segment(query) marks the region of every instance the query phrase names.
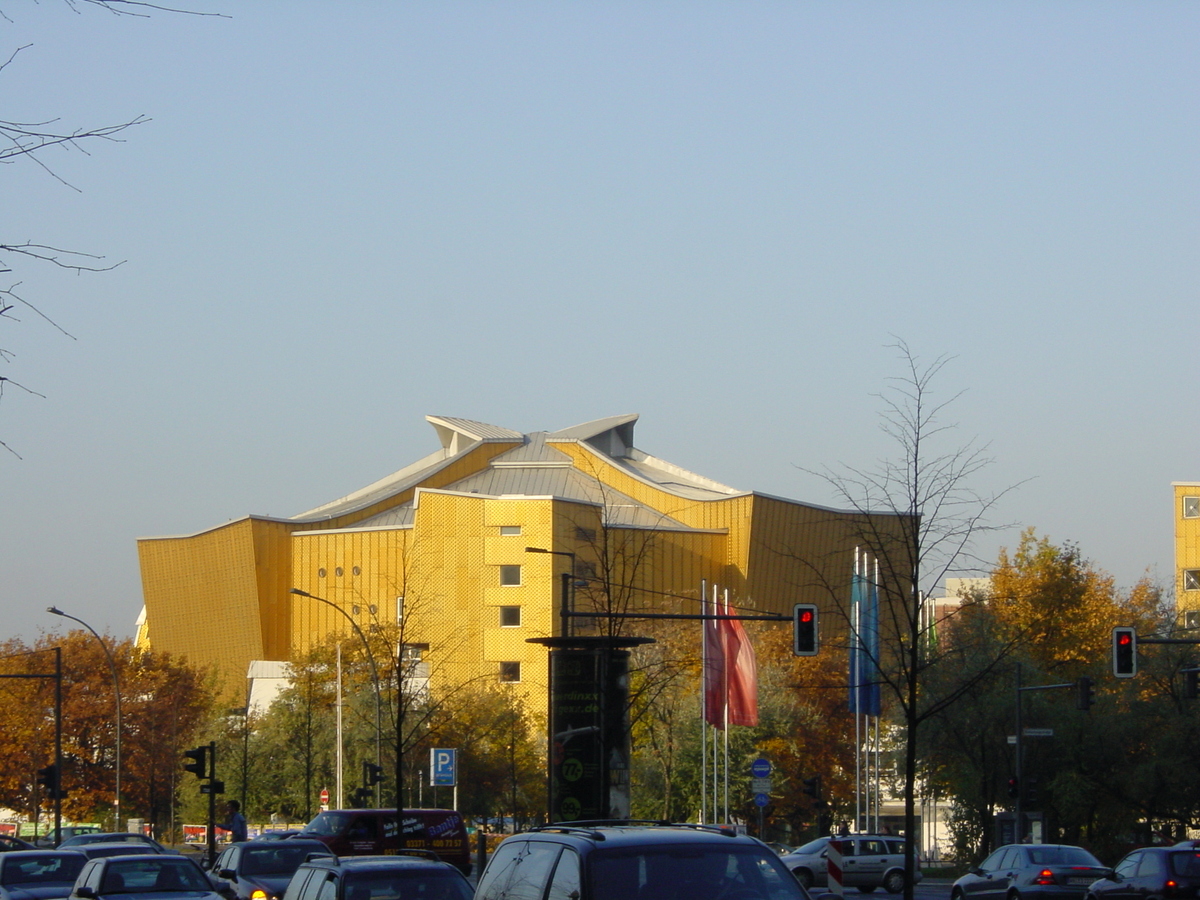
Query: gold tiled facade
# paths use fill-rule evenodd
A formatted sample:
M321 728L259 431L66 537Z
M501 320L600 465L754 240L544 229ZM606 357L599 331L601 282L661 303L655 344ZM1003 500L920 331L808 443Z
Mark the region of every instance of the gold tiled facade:
M848 580L858 516L774 497L734 490L655 459L632 447L633 415L550 433L523 434L464 420L431 417L443 449L362 491L288 520L251 516L195 535L141 539L138 544L145 602L144 638L150 645L217 668L233 695L245 688L243 680L252 659L282 660L351 631L345 617L325 604L292 594L293 587L339 606L365 630L375 623L400 623L404 643L426 650L432 684L506 678L532 699L545 694L546 649L526 640L560 633L560 579L574 553L575 574L618 583L635 590L638 605L665 604L669 595L696 598L701 579L728 587L737 604L789 615L794 602L831 603L829 586ZM527 546L556 551L556 555L527 553Z
M1200 482L1178 482L1173 484L1174 500L1176 605L1181 624L1189 628L1200 628Z

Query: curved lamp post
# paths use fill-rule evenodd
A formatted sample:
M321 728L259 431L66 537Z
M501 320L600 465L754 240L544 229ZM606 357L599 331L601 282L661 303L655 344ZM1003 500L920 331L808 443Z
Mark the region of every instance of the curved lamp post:
M362 641L371 667L375 695L376 741L376 758L375 763L377 767L381 767L381 715L380 686L378 673L371 649L366 637L357 623L349 613L335 603L297 588L292 588L289 593L326 604L344 616Z
M114 686L116 725L115 742L115 795L114 806L117 830L121 829L121 777L122 773L121 752L122 719L120 687L118 673L113 655L107 644L91 625L76 617L68 614L53 606L49 606L46 611L52 614L70 619L82 625L97 639L104 651L110 668Z

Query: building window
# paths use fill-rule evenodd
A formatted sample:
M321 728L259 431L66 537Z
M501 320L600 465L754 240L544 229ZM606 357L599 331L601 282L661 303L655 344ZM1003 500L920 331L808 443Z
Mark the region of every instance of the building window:
M404 598L402 595L395 598L396 618L397 624L401 624L403 622L404 612Z
M318 569L318 577L322 579L326 577L326 569L322 567Z
M421 662L429 649L429 644L403 644L401 647L401 658L403 662L412 663Z
M521 526L517 525L508 525L506 526L500 526L499 533L503 536L516 536L521 534L522 532Z
M335 575L338 577L343 577L344 571L342 567L339 566L335 568Z
M499 663L499 680L503 683L515 683L520 681L520 661L508 661Z
M1183 572L1183 591L1200 591L1200 569L1185 569Z
M521 583L521 565L500 565L500 584L503 586L519 586Z
M1183 518L1200 518L1200 496L1185 496L1183 499Z
M500 625L503 627L517 627L521 625L521 606L500 606Z
M593 544L596 539L596 530L576 525L575 532L575 537L577 541L587 544Z
M1185 628L1188 630L1195 630L1200 629L1200 611L1190 610L1185 612L1184 616Z

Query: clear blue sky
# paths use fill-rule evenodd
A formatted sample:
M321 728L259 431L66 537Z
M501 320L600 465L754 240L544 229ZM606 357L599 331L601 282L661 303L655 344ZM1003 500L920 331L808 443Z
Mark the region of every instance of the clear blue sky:
M0 118L87 127L150 116L115 142L44 157L70 189L25 159L0 169L0 242L32 240L128 261L110 274L73 276L24 265L10 277L75 340L22 311L20 324L0 323L0 346L16 354L0 372L46 395L42 400L9 388L0 399L0 437L23 457L0 453L0 632L30 638L63 624L42 611L51 603L117 635L129 635L141 604L136 538L196 532L251 513L290 516L359 488L437 448L424 414L462 416L530 432L636 411L641 449L729 485L829 505L834 495L801 468L867 466L895 451L880 434L878 393L901 368L888 344L902 336L923 359L954 356L935 386L941 398L964 392L948 412L957 444L978 438L997 461L974 481L986 493L1023 481L992 516L1072 543L1125 586L1145 573L1172 580L1172 480L1199 480L1196 342L1200 264L1200 5L1193 2L342 2L198 0L189 6L228 18L159 14L134 20L55 0L4 3L3 55L29 44L0 75ZM988 559L1018 538L1016 527L988 537L976 550Z

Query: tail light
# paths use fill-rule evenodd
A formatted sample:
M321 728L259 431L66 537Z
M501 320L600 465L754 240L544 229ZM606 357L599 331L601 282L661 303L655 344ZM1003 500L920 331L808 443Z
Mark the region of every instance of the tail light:
M1048 869L1044 869L1036 875L1031 883L1035 885L1051 885L1055 884L1054 873Z
M1171 878L1164 883L1163 890L1164 896L1175 896L1178 891L1179 883Z

